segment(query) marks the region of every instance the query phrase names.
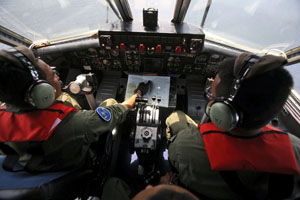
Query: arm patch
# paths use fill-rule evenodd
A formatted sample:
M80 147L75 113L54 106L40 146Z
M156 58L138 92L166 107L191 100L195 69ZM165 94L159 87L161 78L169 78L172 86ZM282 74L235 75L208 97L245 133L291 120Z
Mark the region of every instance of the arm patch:
M96 110L97 113L104 121L109 122L111 119L111 114L109 110L103 107L98 107Z

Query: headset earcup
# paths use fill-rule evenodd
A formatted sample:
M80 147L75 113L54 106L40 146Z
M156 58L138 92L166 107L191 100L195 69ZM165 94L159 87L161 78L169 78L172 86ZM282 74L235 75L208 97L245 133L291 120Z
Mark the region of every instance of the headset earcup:
M55 100L55 90L51 84L44 82L43 83L39 83L34 86L31 90L30 95L32 102L36 108L43 109L48 107L52 105Z
M219 128L223 130L228 131L234 128L236 125L238 121L238 115L235 111L233 107L231 105L224 102L216 102L212 104L210 108L209 115L212 122Z

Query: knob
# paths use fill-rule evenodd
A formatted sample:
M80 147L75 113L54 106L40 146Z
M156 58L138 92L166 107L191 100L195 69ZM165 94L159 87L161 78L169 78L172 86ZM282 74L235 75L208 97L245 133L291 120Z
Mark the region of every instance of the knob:
M119 54L118 50L112 50L111 55L114 56L118 56Z
M174 61L174 57L169 57L168 60L169 62L173 62Z
M143 139L150 139L152 136L152 132L149 130L144 130L141 135Z
M181 52L181 46L176 46L175 51L175 53L180 54Z
M103 62L103 64L108 66L109 65L112 63L108 60L104 59Z
M126 49L126 45L123 43L121 43L120 46L120 50L125 51Z
M161 52L162 50L162 46L161 45L157 45L156 48L156 52Z
M145 48L144 44L140 44L139 46L139 50L140 52L144 52Z
M192 72L192 66L190 64L186 64L188 65L185 65L183 71L186 72Z
M175 60L176 63L178 63L182 60L178 57L176 57Z
M88 51L92 54L98 55L97 54L97 53L96 49L92 48L88 48Z

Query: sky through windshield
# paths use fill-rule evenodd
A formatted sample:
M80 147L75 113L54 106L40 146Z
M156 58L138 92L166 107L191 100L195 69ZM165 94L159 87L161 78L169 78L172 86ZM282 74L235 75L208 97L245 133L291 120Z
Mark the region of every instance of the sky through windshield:
M5 27L33 41L46 39L51 40L80 34L94 30L98 30L104 24L117 20L116 16L108 6L105 0L27 0L23 2L16 0L1 0L0 11L0 24Z
M213 0L204 27L206 38L221 38L231 42L258 50L267 49L279 49L285 51L300 45L300 8L300 4L299 0L246 0L242 1L238 0ZM97 30L108 23L116 21L117 17L107 5L106 0L27 0L26 3L15 0L2 0L0 7L0 24L5 27L33 41L45 39L51 40L81 34L88 31ZM129 0L134 21L142 21L142 9L152 7L158 9L159 21L171 22L173 16L176 0ZM185 18L185 22L200 27L201 22L207 1L192 0Z
M204 31L208 36L209 34L220 37L238 44L261 50L264 49L278 49L285 51L300 46L300 11L300 1L296 0L271 0L273 1L265 0L225 0L213 0L204 26ZM206 1L202 1L192 0L185 21L198 26L201 24L202 17L206 6Z

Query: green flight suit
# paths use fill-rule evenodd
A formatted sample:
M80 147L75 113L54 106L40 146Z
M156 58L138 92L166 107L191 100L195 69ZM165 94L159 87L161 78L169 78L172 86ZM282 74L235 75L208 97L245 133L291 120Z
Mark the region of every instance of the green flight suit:
M105 107L111 112L111 120L107 122L100 117L95 110L80 110L69 113L60 123L49 138L45 141L39 142L10 142L9 145L15 149L20 156L19 163L24 166L30 166L29 169L35 171L54 171L72 168L84 165L89 157L90 159L93 155L91 152L90 147L92 143L96 143L100 135L108 131L110 131L119 124L125 121L128 109L125 105L118 104L114 99L109 99L100 104L100 106ZM34 145L38 147L36 151L32 152L28 152L29 146L31 150ZM66 102L66 105L74 104L76 100L71 102ZM68 99L71 98L69 95Z
M220 175L218 171L212 171L210 165L204 146L203 140L196 123L184 113L180 111L172 113L166 120L167 130L166 130L169 143L168 151L169 153L169 159L171 163L177 170L180 181L186 188L211 198L214 199L237 199L237 197L231 190ZM252 189L256 192L262 192L266 194L268 185L267 185L269 176L265 173L260 172L238 171L238 175L245 186ZM294 150L298 166L300 166L300 140L293 135L289 134L290 139Z

